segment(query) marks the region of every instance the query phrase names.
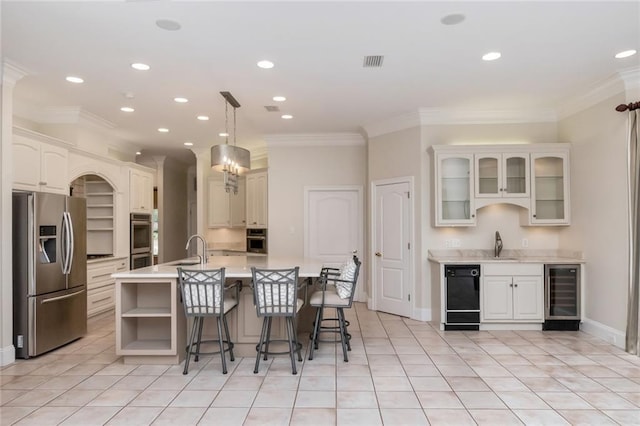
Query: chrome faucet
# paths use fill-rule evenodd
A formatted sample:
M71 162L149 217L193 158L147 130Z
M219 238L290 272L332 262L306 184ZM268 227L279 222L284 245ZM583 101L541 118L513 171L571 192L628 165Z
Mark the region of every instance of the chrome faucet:
M503 243L500 235L498 231L496 231L495 236L494 256L497 258L499 257L503 247Z
M197 234L195 234L188 238L185 248L185 250L189 250L190 244L193 239L199 239L202 243L202 255L196 255L198 256L200 260L200 264L204 266L206 263L207 249L207 245L205 239L201 236Z

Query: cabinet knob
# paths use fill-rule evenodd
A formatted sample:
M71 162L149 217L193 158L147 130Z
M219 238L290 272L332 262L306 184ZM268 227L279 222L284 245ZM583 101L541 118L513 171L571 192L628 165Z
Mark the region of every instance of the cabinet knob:
M380 257L383 255L379 252L377 252L376 251L375 256Z
M474 218L475 218L475 214L472 214L471 217Z
M515 284L514 283L514 287L517 287L519 285Z
M536 218L536 214L533 214L533 217Z
M510 284L510 287L513 287L513 284Z
M47 185L47 182L42 181L38 183L40 184L38 185Z

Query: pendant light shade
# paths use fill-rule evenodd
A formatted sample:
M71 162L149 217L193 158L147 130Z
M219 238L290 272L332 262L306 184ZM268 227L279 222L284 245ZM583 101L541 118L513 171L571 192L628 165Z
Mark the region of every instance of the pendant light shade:
M250 170L250 152L246 149L233 145L225 144L211 146L211 166L214 171L223 172L226 170L232 170L237 174L241 174Z

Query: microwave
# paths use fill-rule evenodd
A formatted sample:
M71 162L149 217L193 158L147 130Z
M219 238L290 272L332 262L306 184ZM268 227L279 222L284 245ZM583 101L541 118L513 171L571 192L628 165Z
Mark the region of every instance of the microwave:
M246 229L246 251L249 253L267 253L267 229Z

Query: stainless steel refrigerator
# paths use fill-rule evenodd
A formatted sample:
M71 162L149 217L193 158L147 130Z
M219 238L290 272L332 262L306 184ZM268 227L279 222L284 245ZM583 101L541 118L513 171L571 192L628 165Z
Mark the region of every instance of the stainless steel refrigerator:
M82 198L35 192L13 192L13 271L14 343L17 358L28 358L49 351L83 336L87 330L87 306L86 287L87 283L86 260L86 200Z

